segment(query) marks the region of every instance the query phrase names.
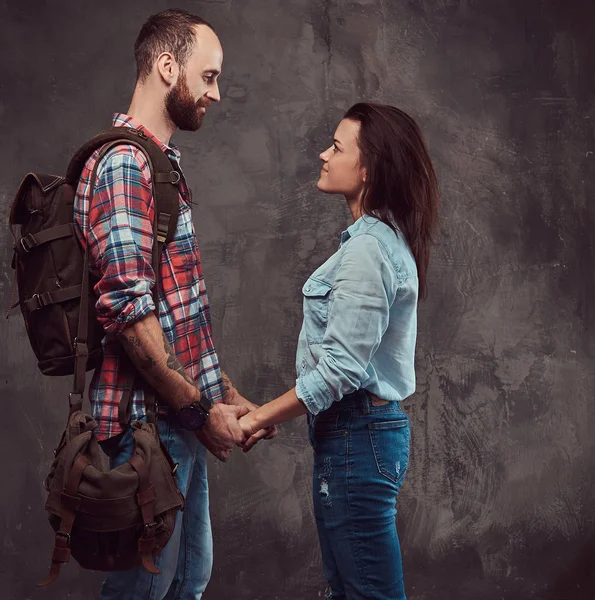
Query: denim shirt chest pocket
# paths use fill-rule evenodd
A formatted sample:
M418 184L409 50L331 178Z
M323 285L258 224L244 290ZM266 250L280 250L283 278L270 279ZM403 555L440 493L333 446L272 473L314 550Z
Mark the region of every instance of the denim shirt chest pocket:
M304 298L304 327L307 341L311 344L321 344L328 323L329 305L331 297L332 284L316 278L310 277L303 286L302 291Z

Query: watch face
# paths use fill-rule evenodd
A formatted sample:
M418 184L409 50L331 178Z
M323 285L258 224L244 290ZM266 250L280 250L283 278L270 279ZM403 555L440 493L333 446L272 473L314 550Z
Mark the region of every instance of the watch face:
M208 416L201 407L193 404L183 408L178 413L178 421L185 429L192 430L197 430L204 424Z

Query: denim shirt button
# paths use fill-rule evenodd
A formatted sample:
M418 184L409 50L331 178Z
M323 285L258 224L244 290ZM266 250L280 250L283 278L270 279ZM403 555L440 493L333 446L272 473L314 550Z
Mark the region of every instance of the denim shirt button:
M307 292L310 291L311 287L310 285L309 285L305 288Z

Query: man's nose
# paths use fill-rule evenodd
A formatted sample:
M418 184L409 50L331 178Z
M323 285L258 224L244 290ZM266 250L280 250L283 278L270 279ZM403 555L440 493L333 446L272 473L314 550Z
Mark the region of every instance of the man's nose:
M212 89L209 90L206 95L211 100L215 102L219 102L221 98L220 97L220 91L217 83L215 83Z

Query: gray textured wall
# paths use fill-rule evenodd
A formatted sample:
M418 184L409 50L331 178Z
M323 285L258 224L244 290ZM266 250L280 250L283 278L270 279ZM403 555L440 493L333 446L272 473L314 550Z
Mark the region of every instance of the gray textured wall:
M315 190L319 151L325 148L342 111L361 98L393 103L414 114L426 133L440 177L443 200L441 230L431 269L430 298L420 311L417 394L406 403L413 423L412 466L401 494L399 519L409 597L413 600L590 599L595 598L594 412L594 227L593 186L594 56L591 43L595 12L592 0L417 0L214 0L176 3L206 17L219 31L225 54L221 104L210 111L201 133L177 135L185 168L199 204L194 216L213 308L215 334L223 365L246 395L259 402L273 398L294 384L293 360L301 316L300 286L309 273L332 253L349 218L341 199L325 197ZM0 2L0 197L3 229L19 178L29 169L62 173L72 150L108 123L113 110L126 110L134 81L132 45L144 17L169 5L162 1L95 2L8 0ZM226 465L210 463L216 563L206 600L306 599L320 597L323 585L309 496L310 454L302 421L283 426L279 438ZM70 565L50 590L35 593L34 584L46 574L52 537L44 516L42 481L65 416L67 380L49 380L38 375L18 311L3 327L0 345L0 384L2 388L0 598L10 600L38 597L80 600L92 598L101 578ZM5 232L0 249L0 305L9 304L11 243Z

